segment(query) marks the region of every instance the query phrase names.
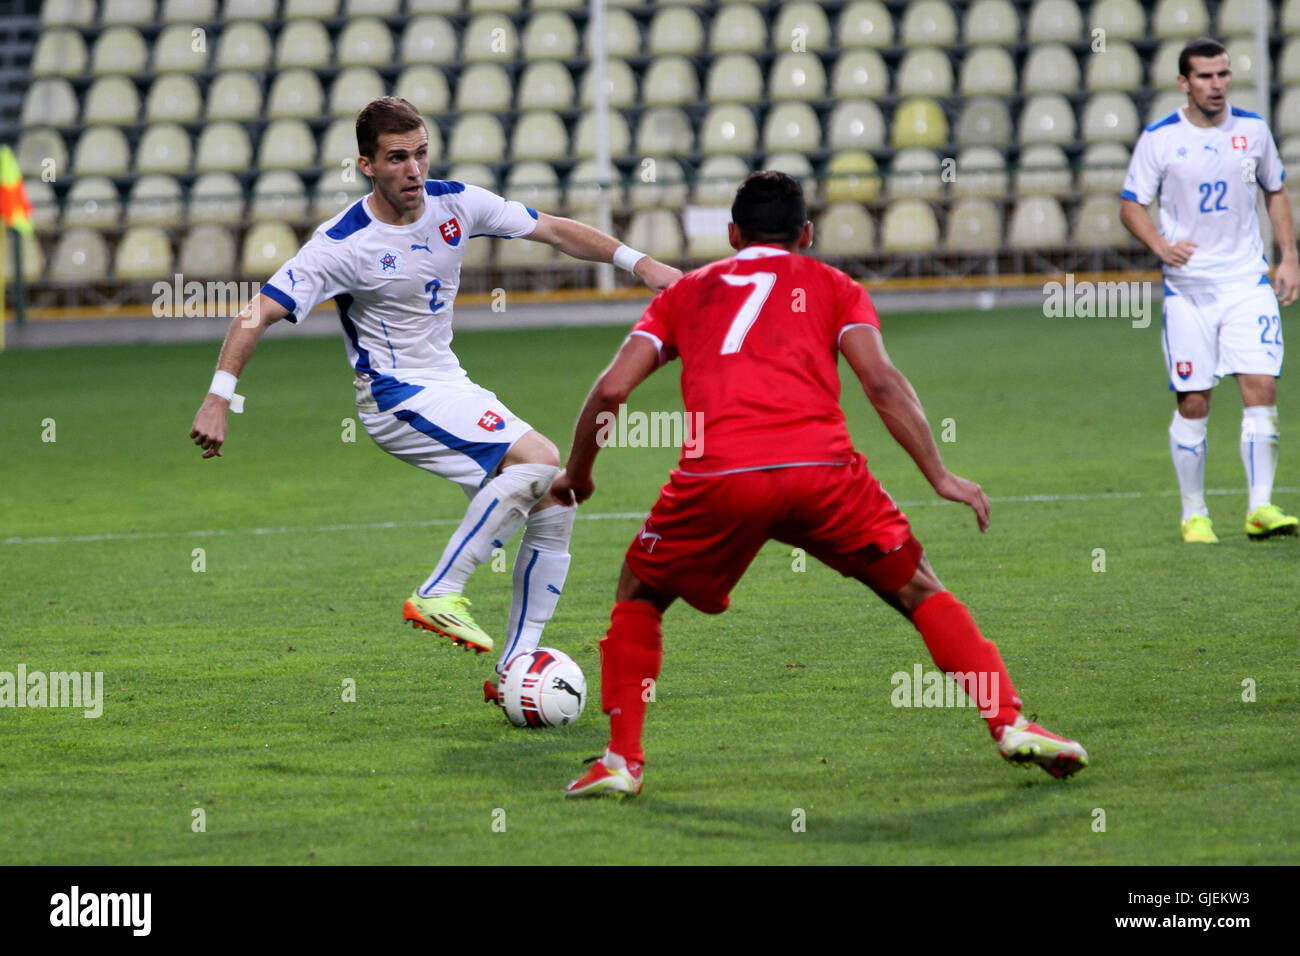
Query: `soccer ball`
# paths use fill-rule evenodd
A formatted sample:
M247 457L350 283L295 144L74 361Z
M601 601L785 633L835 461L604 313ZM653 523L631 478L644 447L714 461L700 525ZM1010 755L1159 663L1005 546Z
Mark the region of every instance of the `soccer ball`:
M563 726L574 723L582 712L586 698L585 676L579 666L565 653L551 648L540 647L535 650L517 655L510 662L499 684L499 703L514 726L533 728Z

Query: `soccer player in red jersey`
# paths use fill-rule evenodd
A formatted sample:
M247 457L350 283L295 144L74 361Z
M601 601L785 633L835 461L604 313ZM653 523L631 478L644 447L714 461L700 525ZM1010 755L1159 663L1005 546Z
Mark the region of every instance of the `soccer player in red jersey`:
M601 642L602 708L611 718L611 739L605 754L566 789L566 796L638 794L642 788L645 688L659 676L662 659L661 614L678 596L707 614L726 610L730 592L767 539L802 548L842 574L864 583L914 624L939 668L953 676L979 705L1002 755L1018 765L1038 764L1055 777L1065 777L1088 765L1084 747L1028 721L995 645L984 639L967 610L936 578L905 518L853 448L839 400L838 351L843 353L882 420L941 497L971 506L981 532L989 525L989 501L978 485L946 471L916 393L885 353L877 313L866 291L842 272L799 254L811 245L812 231L799 182L782 173L760 171L743 182L733 203L729 239L738 254L690 273L654 299L586 400L579 417L567 466L551 488L557 499L581 503L593 493L592 466L600 446L601 424L656 367L680 355L685 409L702 426L625 555L609 630Z

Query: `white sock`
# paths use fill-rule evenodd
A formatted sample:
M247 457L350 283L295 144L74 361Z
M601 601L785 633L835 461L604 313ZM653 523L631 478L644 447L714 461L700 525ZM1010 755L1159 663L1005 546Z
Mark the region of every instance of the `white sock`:
M1241 457L1246 473L1249 491L1248 513L1271 501L1271 493L1276 471L1280 436L1276 406L1246 406L1243 411L1241 442Z
M559 469L552 466L526 463L509 466L479 491L470 502L465 517L447 545L435 569L419 590L420 596L431 597L462 593L469 576L476 567L490 559L493 549L504 546L524 522L533 506L547 493Z
M1186 419L1176 410L1169 430L1171 454L1180 489L1182 504L1182 520L1186 521L1194 514L1209 515L1204 496L1205 462L1207 447L1208 418Z
M576 507L556 505L529 515L514 564L512 601L504 647L497 666L498 672L503 672L509 660L518 654L533 650L539 645L544 627L554 613L565 582L571 558L568 548L576 515Z

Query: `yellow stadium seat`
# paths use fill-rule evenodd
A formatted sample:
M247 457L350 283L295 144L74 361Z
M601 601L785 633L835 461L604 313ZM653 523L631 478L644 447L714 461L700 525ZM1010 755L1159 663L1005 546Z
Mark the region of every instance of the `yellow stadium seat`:
M892 46L894 41L893 21L888 10L880 0L856 0L842 8L837 25L837 34L841 48L845 50L864 48L886 48Z
M292 229L283 223L263 222L253 226L245 236L240 263L243 276L262 278L271 276L298 251L299 243Z
M655 59L645 72L642 87L643 102L648 106L686 106L698 103L700 95L698 78L694 67L685 56L666 55Z
M833 110L828 120L826 131L826 146L833 151L848 149L871 150L884 148L886 144L885 121L880 109L873 101L842 101Z
M372 100L386 95L387 91L384 81L377 71L370 67L349 67L339 72L330 85L328 101L328 114L335 117L346 116L354 117Z
M915 97L905 100L896 110L892 124L891 143L895 149L912 147L929 148L942 148L949 140L949 130L946 118L938 103L928 97Z
M217 0L162 0L161 22L167 24L185 24L206 23L217 19Z
M78 139L74 152L72 171L75 176L95 175L112 176L123 176L128 173L130 162L130 152L125 136L117 127L92 127L85 130Z
M851 201L860 203L874 201L880 194L882 182L875 160L867 152L858 150L846 150L833 154L827 164L821 191L827 202Z
M263 129L258 146L257 163L262 170L279 169L301 170L316 165L316 142L306 122L300 119L285 118L272 121Z
M1115 91L1122 92L1135 92L1143 86L1143 66L1138 54L1132 45L1122 40L1108 40L1104 52L1090 54L1087 61L1085 86L1091 92Z
M1300 37L1291 37L1286 41L1279 59L1277 70L1277 81L1283 85L1300 85Z
M988 252L996 250L1001 243L1002 219L998 205L988 198L966 198L955 201L949 213L944 242L944 247L950 251Z
M578 56L579 46L578 32L569 16L557 11L543 11L530 17L524 30L522 42L524 58L528 60L570 60Z
M807 2L781 3L772 28L772 43L774 47L801 52L826 50L830 45L831 33L826 14L820 4Z
M610 58L626 59L640 55L641 50L641 38L640 29L631 14L624 10L616 9L608 9L605 16L605 35L608 54ZM587 56L592 56L593 42L590 21L584 33L584 50Z
M730 206L734 199L736 191L740 184L751 172L749 165L739 157L726 155L708 156L697 170L693 198L693 204L707 206Z
M594 158L596 154L596 126L594 113L587 111L580 116L574 131L572 139L574 156L579 159L587 159ZM610 145L610 155L615 158L626 155L630 148L631 134L627 121L623 115L611 109L606 137Z
M995 97L970 97L964 104L956 126L955 137L957 143L962 146L1008 146L1012 141L1012 122L1005 101Z
M831 95L839 100L878 98L888 94L890 73L881 55L873 49L862 49L843 52L836 61L831 80Z
M401 61L409 65L444 64L454 62L457 57L457 33L445 17L437 15L417 16L409 21L403 33L401 43ZM482 37L476 42L484 42Z
M709 50L715 55L726 53L757 53L763 51L767 44L767 27L762 14L755 8L746 4L730 4L722 6L711 23L709 38Z
M1076 126L1074 113L1068 101L1061 94L1037 94L1030 97L1023 108L1020 116L1019 141L1023 144L1047 143L1052 144L1067 144L1075 140Z
M548 211L558 209L561 204L561 191L557 174L552 166L547 163L538 161L523 161L514 163L507 175L504 195L536 210Z
M638 124L636 135L636 149L641 156L681 156L691 154L694 145L695 133L689 118L682 110L670 107L653 107L643 113Z
M807 203L815 203L819 195L818 181L812 164L804 154L795 152L777 152L768 154L760 168L766 170L773 170L783 172L800 181Z
M191 76L185 74L161 75L151 85L145 101L145 119L148 123L171 122L192 122L199 114L203 99L197 83Z
M1158 0L1151 18L1151 34L1159 38L1192 38L1204 36L1209 31L1209 15L1203 0Z
M926 47L914 47L905 54L895 75L895 93L900 96L930 96L941 97L951 95L953 88L953 74L951 64L946 55L938 49Z
M628 185L630 206L635 210L666 209L681 210L687 203L688 187L684 171L678 162L670 158L652 158L642 159L634 169Z
M87 53L84 40L77 30L69 28L44 29L40 34L32 58L30 70L33 78L56 76L77 77L84 75L87 61Z
M392 35L384 22L371 16L349 21L339 35L336 48L337 64L344 67L358 66L387 67L393 64L395 45Z
M962 96L989 95L1012 95L1016 88L1016 73L1014 63L1008 53L1000 47L987 46L971 49L967 54L961 65L959 85Z
M1025 31L1027 41L1031 44L1054 42L1072 44L1080 42L1083 32L1083 20L1079 5L1069 0L1034 0L1027 19Z
M663 6L656 12L651 22L648 41L649 52L651 56L678 55L697 55L703 52L705 43L705 32L699 17L694 11L685 8Z
M394 94L407 100L423 113L438 113L446 110L450 104L450 92L446 77L440 69L431 66L413 65L405 68L399 75L394 87Z
M107 29L100 34L93 45L91 60L91 72L97 75L110 74L137 75L145 72L148 61L148 51L144 40L136 28L128 26L115 26Z
M468 66L461 74L456 88L455 109L460 113L476 111L503 112L510 108L514 91L510 76L500 64L487 62L476 62Z
M517 85L517 108L522 110L537 109L566 110L572 108L575 100L575 87L569 70L561 62L548 60L530 62L523 72Z
M23 126L43 125L55 128L65 129L77 125L79 104L76 92L66 79L58 77L49 77L34 81L23 96L21 120Z
M1080 70L1074 54L1063 42L1044 42L1030 49L1021 74L1021 89L1026 93L1058 93L1067 94L1077 92L1080 87Z
M82 125L130 125L137 122L140 114L140 100L134 83L124 76L102 76L94 80L85 96L82 115ZM25 118L24 125L31 125Z
M272 81L266 104L267 119L294 118L314 119L323 115L324 93L315 73L305 69L288 69L276 73Z
M356 170L349 170L338 168L328 168L313 188L311 217L313 221L320 222L326 221L351 206L370 191L367 179Z
M197 177L190 191L187 219L191 225L205 223L235 225L243 223L243 190L238 180L230 172L206 172Z
M886 178L886 190L891 199L909 198L939 200L943 195L943 186L940 157L930 149L904 149L897 152L893 158L889 173Z
M199 134L195 150L195 171L201 173L227 173L247 171L252 163L253 155L252 146L245 128L241 124L231 121L223 120L208 123ZM265 142L267 133L262 135Z
M760 67L754 57L741 53L732 53L715 57L710 66L706 82L706 100L711 103L730 102L755 102L763 97L763 79Z
M963 41L968 46L985 44L1007 46L1017 44L1020 34L1020 18L1011 0L975 0L967 9L963 19Z
M158 123L147 128L137 143L135 155L135 170L136 174L153 173L177 174L188 172L192 161L192 147L189 135L178 123Z
M883 215L881 245L886 252L918 252L934 250L937 246L940 236L939 224L929 203L914 199L901 199L890 204Z
M45 0L41 8L40 24L43 29L66 26L89 27L93 25L96 13L96 5L94 0Z
M1088 143L1104 141L1126 143L1134 143L1141 131L1137 109L1132 100L1127 95L1120 93L1100 93L1090 97L1084 111L1081 124L1083 140Z
M1123 187L1130 158L1128 150L1122 145L1112 142L1100 142L1091 144L1087 147L1080 161L1079 190L1082 194L1101 193L1117 196Z
M145 225L171 226L182 222L185 205L180 184L174 177L162 175L142 175L134 180L127 203L125 219L128 226Z
M956 158L952 188L953 197L960 199L1001 199L1009 194L1009 177L1007 171L1007 159L1003 152L990 146L971 146L962 150Z
M284 5L283 16L286 20L303 19L321 20L326 19L332 19L338 16L339 8L339 0L285 0Z
M1016 204L1008 230L1007 244L1013 248L1030 249L1061 248L1066 244L1066 218L1058 200L1048 196L1032 196L1023 198Z
M816 54L787 52L781 54L773 63L769 76L768 91L769 99L776 101L794 100L815 101L823 99L826 95L826 75L820 59Z
M226 26L218 37L214 61L216 69L225 71L242 70L259 71L269 68L272 56L272 43L267 31L261 24L256 22L240 21Z
M769 111L764 124L763 137L763 148L765 152L793 151L798 152L813 152L820 149L823 136L820 122L814 110L804 102L788 102L775 104Z
M1090 9L1089 24L1089 31L1091 35L1097 30L1103 30L1108 51L1113 41L1124 41L1141 40L1147 38L1147 28L1145 12L1139 0L1097 0Z
M108 277L111 257L108 245L101 234L93 229L76 228L64 233L56 246L50 268L51 281L61 284L82 284L88 281L102 281Z
M914 0L908 4L902 18L901 41L904 46L947 46L957 43L958 29L953 7L942 0Z
M515 161L530 159L550 161L559 161L570 156L568 134L562 119L556 112L548 110L538 110L524 113L517 118L511 136L511 158Z
M63 210L63 225L65 229L80 227L99 229L115 229L119 224L122 214L122 203L116 186L107 178L99 176L87 176L76 178L67 194Z
M757 149L758 129L752 112L748 107L735 103L725 103L712 106L701 122L699 133L699 152L706 154L725 153L749 153Z
M625 241L630 246L667 263L680 262L683 257L683 241L680 222L676 214L663 208L639 211L634 214L628 228Z
M1015 177L1015 191L1019 196L1036 195L1048 195L1067 198L1073 191L1073 179L1068 158L1058 145L1040 144L1022 149Z
M140 280L154 280L172 273L172 248L165 232L157 226L136 226L128 229L117 245L114 261L114 278L125 281Z
M570 172L566 197L566 207L571 214L594 212L599 206L602 189L608 190L610 208L616 212L626 206L626 192L620 181L617 168L611 168L609 183L602 187L598 166L594 160L582 160Z
M218 225L207 224L194 227L182 237L177 269L183 276L199 279L226 278L236 274L237 253L235 240L230 230Z
M606 77L606 88L608 92L608 101L611 109L621 109L633 106L636 100L637 90L637 83L631 68L626 62L619 60L609 60L607 64ZM595 73L594 66L590 66L585 70L580 82L579 95L582 106L588 108L594 106L595 82Z
M329 37L323 24L313 19L299 19L289 22L280 32L276 41L275 63L278 69L297 67L317 69L329 66L331 59L331 46Z
M460 115L455 124L449 143L448 156L452 162L481 162L492 163L499 162L505 157L506 139L499 120L491 114L470 113Z
M1073 237L1076 246L1087 247L1122 248L1132 245L1135 241L1120 219L1121 200L1118 195L1090 195L1081 202L1077 212Z
M250 20L260 21L271 20L275 18L279 5L278 0L225 0L222 7L222 20L227 23Z
M299 223L306 219L308 211L308 197L302 181L296 173L285 170L263 172L253 185L248 217L254 222L270 221L288 223Z
M219 120L249 120L258 118L262 111L262 97L261 86L252 74L241 70L218 74L210 84L206 101L207 112L205 117L209 122Z
M156 73L192 73L205 71L208 64L208 49L205 38L203 43L196 43L192 33L193 27L185 24L173 24L165 28L154 42L152 70Z
M57 228L60 209L57 197L52 186L41 179L32 179L24 182L29 200L32 205L31 221L35 231L42 234L53 231Z

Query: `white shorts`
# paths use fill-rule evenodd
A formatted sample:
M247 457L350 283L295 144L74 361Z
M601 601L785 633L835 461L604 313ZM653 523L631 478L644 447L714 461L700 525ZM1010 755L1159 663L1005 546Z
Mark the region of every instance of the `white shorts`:
M1238 374L1280 375L1283 357L1280 311L1275 294L1266 279L1227 284L1177 284L1165 279L1164 316L1164 348L1171 390L1179 392L1199 391L1212 389L1223 375Z
M368 411L359 407L358 414L370 437L384 450L402 460L457 483L471 496L497 472L502 459L513 444L531 429L531 425L516 417L492 392L475 385L467 379L462 382L424 386L421 391L387 411Z

